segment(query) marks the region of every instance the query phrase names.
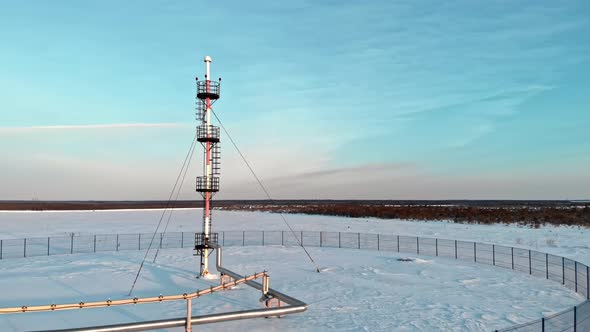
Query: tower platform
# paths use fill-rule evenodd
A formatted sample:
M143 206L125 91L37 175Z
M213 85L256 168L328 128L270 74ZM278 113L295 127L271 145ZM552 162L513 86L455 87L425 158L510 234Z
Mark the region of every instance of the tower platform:
M220 82L210 81L197 81L197 98L202 100L207 99L216 100L220 98Z

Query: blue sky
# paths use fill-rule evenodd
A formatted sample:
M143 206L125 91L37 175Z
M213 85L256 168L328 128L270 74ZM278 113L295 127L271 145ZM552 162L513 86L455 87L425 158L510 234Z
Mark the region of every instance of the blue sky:
M590 3L586 1L403 1L260 1L187 2L134 1L28 1L0 2L0 147L1 199L166 199L194 133L194 76L203 76L203 55L213 56L213 77L222 77L222 98L214 107L276 198L484 199L569 199L590 197L590 46ZM258 198L263 197L224 137L222 198ZM200 158L195 158L181 197L195 198L192 178L200 172Z

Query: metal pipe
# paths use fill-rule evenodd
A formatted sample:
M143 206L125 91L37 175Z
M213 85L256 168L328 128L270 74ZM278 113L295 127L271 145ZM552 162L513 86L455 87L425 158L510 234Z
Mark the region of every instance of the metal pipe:
M178 327L186 327L187 323L187 318L173 319L158 320L135 323L120 324L91 327L72 329L55 330L37 331L40 332L128 332L143 331L163 329ZM199 316L191 317L190 324L195 325L212 323L251 318L258 318L274 316L280 316L293 313L302 312L296 307L279 307L277 308L259 309L217 314Z
M285 312L287 313L304 312L307 308L307 304L299 300L286 295L279 292L271 288L269 288L268 294L292 306L293 307L281 307L284 309L292 308L296 311L290 312ZM243 279L242 276L228 269L221 266L222 258L222 248L216 245L216 267L219 272L228 275L234 279ZM262 291L263 287L260 283L250 280L244 283L258 290ZM279 313L279 314L268 315L268 316L279 315L283 315ZM268 309L260 309L263 310L270 310Z
M0 308L0 314L9 314L31 312L53 311L103 307L108 307L124 305L151 303L174 301L196 298L226 289L255 279L264 277L267 273L261 272L253 275L247 276L225 283L219 285L194 292L174 295L162 295L155 297L150 297L127 299L90 302L84 302L64 304L56 304L32 306L25 306Z
M191 322L192 314L192 299L187 299L187 311L186 328L186 332L192 332L192 326Z
M299 300L279 292L269 287L267 295L276 298L290 306L239 311L198 316L191 318L189 323L187 318L183 318L159 320L134 323L120 324L81 328L60 330L51 330L55 332L122 332L143 331L170 328L179 327L186 327L190 324L195 325L229 321L243 319L279 316L307 311L307 304ZM213 245L216 249L216 261L217 269L220 273L231 276L234 280L246 279L240 275L221 266L222 258L222 248L218 246ZM262 291L264 288L262 284L251 280L244 281L244 283L254 288Z
M180 327L186 326L186 318L181 319L172 319L149 321L137 323L132 323L100 326L71 329L53 330L41 330L36 332L123 332L142 331Z

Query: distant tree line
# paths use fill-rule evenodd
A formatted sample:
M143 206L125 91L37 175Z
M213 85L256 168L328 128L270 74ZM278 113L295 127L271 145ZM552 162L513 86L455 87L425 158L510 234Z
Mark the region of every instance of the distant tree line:
M302 205L245 205L241 204L222 207L218 209L277 212L295 214L322 215L338 216L359 218L370 217L385 219L452 221L458 223L478 223L482 224L505 223L514 223L538 227L545 224L558 225L573 225L590 227L590 205L566 207L562 206L556 207L539 206L535 207L526 206L514 207L488 207L466 206L430 206L426 205L420 206L414 205L406 206L368 205L349 204L317 205L306 204Z
M474 201L467 200L449 201L361 200L216 200L212 203L216 209L252 211L261 211L363 218L368 217L387 219L420 220L442 220L460 223L516 223L538 227L543 224L562 225L573 225L590 227L590 201L504 201L500 200ZM0 201L0 210L84 210L129 209L190 208L203 207L203 200L163 201L41 201L35 198L27 201Z

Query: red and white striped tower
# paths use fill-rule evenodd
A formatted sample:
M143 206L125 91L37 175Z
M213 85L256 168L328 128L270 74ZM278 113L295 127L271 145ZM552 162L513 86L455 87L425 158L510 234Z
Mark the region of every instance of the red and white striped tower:
M211 125L211 120L212 104L219 99L220 85L220 81L211 81L210 65L212 61L211 57L207 56L203 59L206 65L206 73L204 82L196 79L197 91L197 99L196 110L197 120L202 122L197 128L197 139L202 145L204 149L203 172L203 176L197 177L196 186L196 191L202 194L204 200L203 217L203 228L202 233L195 234L195 255L201 256L200 273L201 278L209 274L209 266L208 257L213 249L211 243L217 243L217 233L211 233L211 200L214 194L219 191L219 181L220 167L220 155L219 151L220 131L219 127Z

